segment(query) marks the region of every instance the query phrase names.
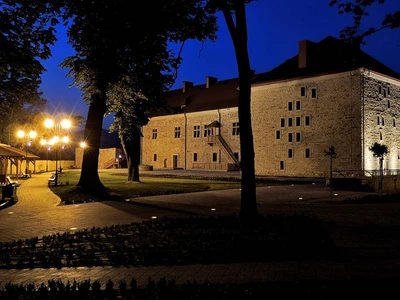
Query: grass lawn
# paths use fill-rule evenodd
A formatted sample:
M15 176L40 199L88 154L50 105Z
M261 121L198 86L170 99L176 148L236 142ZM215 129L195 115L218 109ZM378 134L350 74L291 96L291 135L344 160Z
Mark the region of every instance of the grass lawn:
M148 176L140 175L140 182L127 182L127 174L116 173L111 170L108 172L99 172L100 179L104 186L109 189L110 193L120 198L129 198L145 196L185 193L227 189L237 189L241 187L240 181L236 179L198 179L170 177ZM67 182L69 183L56 186L52 186L51 190L61 198L64 204L71 204L98 201L104 199L99 199L93 196L85 195L74 190L75 185L77 184L80 177L80 171L74 170L65 172L60 179L60 183ZM266 185L266 182L261 182L256 185Z

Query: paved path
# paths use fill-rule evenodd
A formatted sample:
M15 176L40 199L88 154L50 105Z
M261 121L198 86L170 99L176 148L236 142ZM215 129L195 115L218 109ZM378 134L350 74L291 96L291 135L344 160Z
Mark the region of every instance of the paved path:
M45 282L49 279L75 280L99 280L103 283L110 279L116 282L122 279L129 281L133 276L142 285L150 278L157 279L162 277L173 278L180 282L188 280L234 282L276 280L339 279L360 278L371 279L400 277L399 239L390 239L384 240L351 230L361 225L376 224L383 226L400 226L400 204L343 205L337 201L347 197L356 197L361 193L346 191L335 191L336 195L333 202L329 202L329 191L322 183L285 186L271 186L256 189L260 213L304 214L323 220L332 226L331 236L337 246L358 254L357 258L345 262L323 261L229 264L192 265L186 266L124 267L117 268L107 267L20 270L0 270L0 283L13 282ZM153 216L186 216L190 213L194 213L211 215L221 213L227 214L238 213L240 202L240 189L197 193L136 198L123 202L106 201L102 202L65 206L59 205L60 199L51 192L47 185L48 174L35 174L32 178L25 180L17 190L18 202L14 205L0 211L0 242L87 228L109 226L113 224L126 224L149 219Z

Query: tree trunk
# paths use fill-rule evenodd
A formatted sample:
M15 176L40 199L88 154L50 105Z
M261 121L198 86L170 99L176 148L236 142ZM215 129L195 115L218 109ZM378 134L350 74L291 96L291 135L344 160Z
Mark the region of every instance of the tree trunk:
M95 194L104 193L105 187L101 182L98 173L98 161L103 119L106 109L106 97L105 88L103 93L96 93L92 95L92 100L88 110L88 116L84 133L84 140L86 141L88 146L84 149L81 174L77 187L88 193Z
M383 189L383 157L379 158L379 165L380 169L379 178L378 188L379 198L382 199Z
M139 182L140 180L139 172L140 156L140 140L141 134L139 128L136 128L133 133L132 140L126 140L123 136L121 139L121 143L127 160L128 176L128 181L132 181Z
M236 27L233 21L231 12L227 8L223 9L224 16L232 38L238 67L239 81L239 98L238 109L240 129L241 168L241 195L240 218L246 223L254 220L258 213L256 197L255 167L254 160L254 146L251 119L251 72L247 41L247 29L245 7L244 1L235 1L234 12L236 19Z

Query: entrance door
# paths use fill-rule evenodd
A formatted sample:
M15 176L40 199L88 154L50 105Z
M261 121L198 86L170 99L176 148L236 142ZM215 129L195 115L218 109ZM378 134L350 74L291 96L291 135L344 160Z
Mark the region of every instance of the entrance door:
M177 169L178 167L178 155L173 155L173 160L172 158L173 164L173 169Z

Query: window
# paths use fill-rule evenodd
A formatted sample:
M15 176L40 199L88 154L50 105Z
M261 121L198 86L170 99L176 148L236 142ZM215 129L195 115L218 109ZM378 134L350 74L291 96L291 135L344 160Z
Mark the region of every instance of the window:
M157 139L158 135L157 129L153 129L152 134L152 139Z
M288 102L288 111L293 111L293 102Z
M301 126L301 117L296 117L296 126Z
M305 116L305 124L306 126L310 126L310 116Z
M390 87L388 85L387 90L387 96L390 96Z
M193 162L197 162L198 158L198 154L197 153L193 153Z
M377 115L377 125L380 125L380 117L381 116Z
M386 91L388 90L384 89L383 90L383 96L386 97L387 95Z
M310 148L306 148L305 151L305 158L310 158Z
M301 142L301 134L302 133L298 132L296 134L296 142Z
M214 134L214 129L213 127L209 128L208 129L206 125L204 128L204 137L209 136L215 135Z
M285 127L285 118L281 118L281 127Z
M305 97L306 95L306 87L301 87L300 90L300 95L301 97Z
M382 131L380 129L379 136L380 140L384 140L383 139Z
M181 128L179 127L175 127L175 138L180 138L181 130Z
M381 94L382 94L382 88L381 84L379 84L378 89L378 93Z
M301 110L301 102L302 101L298 100L296 102L296 110Z
M388 100L387 103L387 107L390 108L390 100Z
M280 161L280 170L284 170L284 161Z
M239 135L240 133L240 131L239 122L234 122L232 125L232 135Z
M238 152L234 152L233 154L236 159L239 160L239 153Z
M317 97L317 88L312 88L311 91L311 98L316 99Z
M397 119L393 118L393 127L396 127L396 120Z
M218 154L214 152L213 154L212 152L212 160L213 162L217 162L218 155L216 155Z
M288 118L288 127L292 127L293 125L293 118L289 117L291 118Z
M281 134L280 130L277 130L276 133L276 139L280 139L281 138Z
M292 133L288 133L288 142L292 142L293 140L293 134Z
M200 125L195 125L194 128L194 133L193 137L195 138L199 138L200 136Z
M386 125L384 123L384 117L381 118L382 124L382 126Z
M157 154L154 154L153 157L153 161L157 161Z
M288 149L288 158L293 158L293 149L289 148L291 149Z
M208 129L206 124L204 127L204 137L207 137L208 135Z

